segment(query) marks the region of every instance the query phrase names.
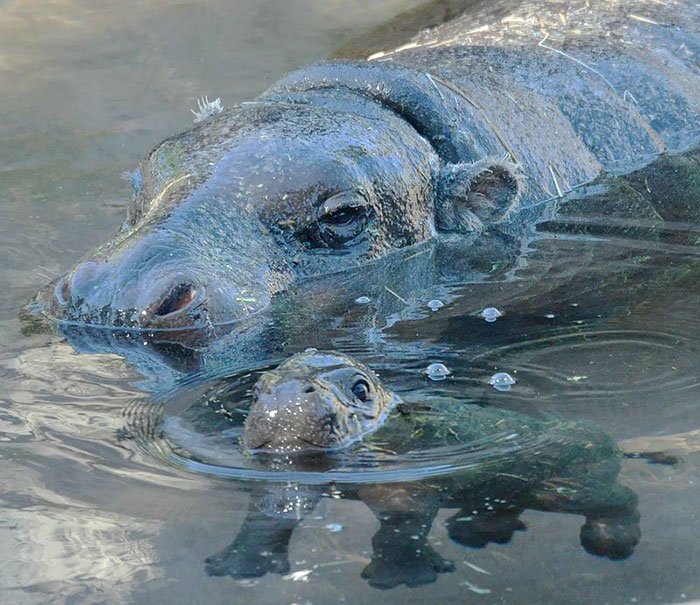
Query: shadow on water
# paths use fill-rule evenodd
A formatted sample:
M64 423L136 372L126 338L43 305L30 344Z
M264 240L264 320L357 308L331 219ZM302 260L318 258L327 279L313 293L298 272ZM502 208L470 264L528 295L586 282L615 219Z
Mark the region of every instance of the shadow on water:
M15 312L44 280L101 239L121 221L123 188L115 176L154 142L182 126L183 100L212 90L229 102L252 96L283 71L322 56L409 3L351 3L346 14L301 1L225 8L214 3L122 5L103 11L79 2L63 2L46 15L33 3L6 4L1 40L20 43L11 33L38 23L47 33L41 45L22 53L0 42L0 72L9 119L0 126L3 190L7 213L0 222L3 288L0 297L1 460L0 585L15 603L124 602L374 602L377 587L402 586L381 595L388 604L420 599L518 602L670 602L700 597L697 579L698 418L700 341L698 153L658 161L628 178L602 180L575 190L537 228L488 233L476 242L440 240L371 266L361 275L337 275L303 285L282 297L251 325L215 326L202 333L135 333L66 326L47 336L40 326L26 326L21 338ZM242 455L237 443L252 385L261 372L307 346L341 349L368 364L409 404L444 402L460 418L510 417L527 426L555 423L528 439L508 439L511 432L470 435L462 442L398 451L395 443L349 455L302 461L264 461ZM585 458L581 443L614 443L629 451L645 452L659 443L683 462L669 467L611 456ZM259 41L276 37L285 18L302 31L322 31L321 39L300 37L288 55ZM423 372L430 362L443 362L453 374L442 382L431 382ZM508 393L492 389L487 379L503 370L517 381ZM142 94L125 93L111 82L129 79ZM480 314L485 307L496 307L503 315L489 323ZM570 437L573 426L588 426L588 440ZM212 43L223 53L202 69ZM189 31L209 31L209 38L180 40ZM64 86L73 77L81 86Z

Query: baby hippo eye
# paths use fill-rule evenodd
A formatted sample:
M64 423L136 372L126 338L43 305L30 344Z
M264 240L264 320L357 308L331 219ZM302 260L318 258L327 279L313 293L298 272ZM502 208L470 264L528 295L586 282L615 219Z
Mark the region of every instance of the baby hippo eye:
M361 379L354 384L352 388L353 395L362 402L366 402L369 398L370 394L370 387L368 382L363 379Z
M368 223L371 216L371 210L367 204L365 199L355 192L342 192L326 200L318 210L318 235L324 244L333 248L341 248L347 243L356 238L363 232Z

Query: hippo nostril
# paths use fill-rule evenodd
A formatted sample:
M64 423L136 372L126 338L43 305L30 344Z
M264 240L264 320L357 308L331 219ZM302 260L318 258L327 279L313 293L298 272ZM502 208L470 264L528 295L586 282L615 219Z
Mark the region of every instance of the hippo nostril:
M56 303L60 306L65 306L70 299L71 295L70 276L64 276L57 282L54 288L54 298Z
M176 285L160 304L156 310L155 315L162 317L181 311L191 305L197 296L197 292L192 284L185 283Z
M309 386L304 389L304 393L314 393L316 390L314 386Z

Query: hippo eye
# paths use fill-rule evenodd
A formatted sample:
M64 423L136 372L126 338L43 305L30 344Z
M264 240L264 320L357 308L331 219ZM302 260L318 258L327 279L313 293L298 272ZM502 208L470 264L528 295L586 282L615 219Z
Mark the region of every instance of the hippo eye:
M368 382L364 379L360 379L353 385L352 390L353 394L356 398L362 402L366 402L369 398L370 394L370 387Z
M340 247L357 237L363 232L371 216L371 211L364 199L354 192L344 192L327 199L319 209L318 214L319 237L323 243L330 247Z

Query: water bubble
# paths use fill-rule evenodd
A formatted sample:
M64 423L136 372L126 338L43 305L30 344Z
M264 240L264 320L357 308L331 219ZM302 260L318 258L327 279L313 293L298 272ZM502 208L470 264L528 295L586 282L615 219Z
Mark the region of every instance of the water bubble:
M510 390L512 385L516 383L515 379L509 374L504 372L500 372L495 374L489 379L488 384L492 385L495 389L501 391L505 392Z
M446 379L452 373L444 364L440 363L431 363L424 371L428 378L434 381L438 381Z
M367 296L361 296L354 300L356 304L363 305L369 304L372 300Z
M437 299L432 299L434 300L430 300L427 304L428 308L429 308L434 312L443 307L444 307L444 303L441 301Z
M498 318L503 316L503 313L495 307L489 307L482 310L477 316L483 318L487 322L492 323L490 322L495 322Z
M547 313L549 314L545 314L544 317L548 319L553 319L555 318L555 314L551 313Z

